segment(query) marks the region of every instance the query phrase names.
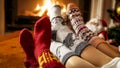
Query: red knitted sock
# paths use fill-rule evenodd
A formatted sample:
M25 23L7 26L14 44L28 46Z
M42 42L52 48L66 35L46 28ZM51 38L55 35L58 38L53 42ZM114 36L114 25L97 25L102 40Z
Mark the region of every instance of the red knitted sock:
M38 67L38 63L35 58L34 53L34 41L32 35L29 31L28 29L24 28L22 31L21 29L20 36L19 40L22 47L26 55L26 58L24 62L26 67L29 68L37 68Z
M34 30L35 44L35 56L39 63L39 67L42 68L65 68L64 65L62 65L58 59L54 56L53 55L50 51L49 48L50 48L51 38L52 34L51 36L51 25L50 21L48 17L42 17L35 23Z

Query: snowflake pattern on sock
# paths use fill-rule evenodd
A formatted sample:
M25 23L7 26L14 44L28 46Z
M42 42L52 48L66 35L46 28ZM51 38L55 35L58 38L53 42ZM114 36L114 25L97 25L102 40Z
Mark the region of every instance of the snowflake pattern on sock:
M81 17L81 12L76 8L71 9L68 13L68 16L70 20L71 24L73 27L73 28L78 36L80 36L83 40L88 41L93 37L95 36L95 34L85 26L83 19L82 15Z

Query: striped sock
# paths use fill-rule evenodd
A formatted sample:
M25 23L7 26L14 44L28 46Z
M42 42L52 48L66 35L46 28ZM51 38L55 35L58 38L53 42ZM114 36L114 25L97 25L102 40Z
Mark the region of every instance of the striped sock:
M98 37L90 30L85 25L83 20L83 17L81 16L81 13L80 10L75 6L75 4L72 3L72 4L68 4L67 9L68 9L68 13L67 14L68 14L68 17L70 19L70 21L73 28L77 35L77 36L81 37L82 39L88 42L91 44L92 43L93 46L97 47L98 44L105 42L104 40ZM98 39L97 41L95 40L96 38ZM96 42L96 43L93 42ZM98 40L100 40L98 41ZM96 44L96 43L98 43Z

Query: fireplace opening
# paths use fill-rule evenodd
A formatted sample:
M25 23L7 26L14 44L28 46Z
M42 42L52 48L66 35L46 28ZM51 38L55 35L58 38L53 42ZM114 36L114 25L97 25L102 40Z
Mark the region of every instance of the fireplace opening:
M50 1L55 2L61 3L61 4L66 6L69 2L72 2L79 6L79 7L81 10L82 14L84 18L84 20L85 22L89 20L90 16L90 10L91 4L91 0L5 0L5 29L6 33L8 31L13 31L20 30L24 28L29 28L27 29L33 30L34 23L38 20L43 13L42 11L45 9L39 9L38 11L38 8L42 8L44 4L45 4ZM40 11L42 12L39 12Z

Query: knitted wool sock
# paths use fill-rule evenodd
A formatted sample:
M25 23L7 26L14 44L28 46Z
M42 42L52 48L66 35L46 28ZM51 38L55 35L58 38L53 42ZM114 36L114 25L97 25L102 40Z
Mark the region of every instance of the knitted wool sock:
M86 27L84 23L83 18L81 15L81 13L77 6L75 4L71 3L69 5L68 3L67 10L68 17L70 20L71 24L73 27L73 28L78 36L82 38L83 40L88 41L88 42L96 47L98 46L96 45L99 45L101 43L106 43L104 40L98 37L90 30ZM97 42L96 40L97 37ZM95 43L94 44L94 42L95 42Z
M55 5L50 9L52 10L49 10L50 15L50 19L52 27L52 30L57 30L61 27L60 26L64 26L60 23L63 23L64 21L62 17L61 16L61 7L59 5ZM60 25L58 26L55 25L58 24Z
M25 61L24 62L24 63L26 67L27 68L37 68L38 67L38 63L35 58L34 53L34 41L32 35L29 31L28 29L24 28L24 29L20 31L20 36L19 40L22 47L25 53L26 57Z
M80 56L81 53L84 49L85 48L89 45L88 42L86 42L76 36L75 35L69 28L66 27L68 26L64 27L66 26L62 26L59 30L55 30L57 31L52 33L53 39L55 41L62 42L63 44L64 45L70 49L78 55ZM59 25L58 24L58 26L59 26ZM57 45L56 44L56 46L57 46Z
M60 59L61 62L65 65L67 61L71 56L76 55L73 51L69 49L61 43L59 42L52 41L54 42L51 43L50 50L56 57Z
M51 38L51 25L50 21L48 17L42 17L35 23L34 30L35 44L35 56L38 61L39 65L40 68L65 68L64 65L62 65L58 59L54 56L52 54L49 49L50 48Z
M80 55L83 50L88 44L85 42L83 42L83 40L79 38L77 38L73 32L72 33L72 29L71 31L66 24L63 25L62 23L64 22L63 18L61 16L61 9L59 5L54 5L56 6L53 6L50 15L51 13L50 17L52 25L52 31L53 29L52 34L52 39L55 41L63 42L63 44L69 48L78 55L80 56Z

